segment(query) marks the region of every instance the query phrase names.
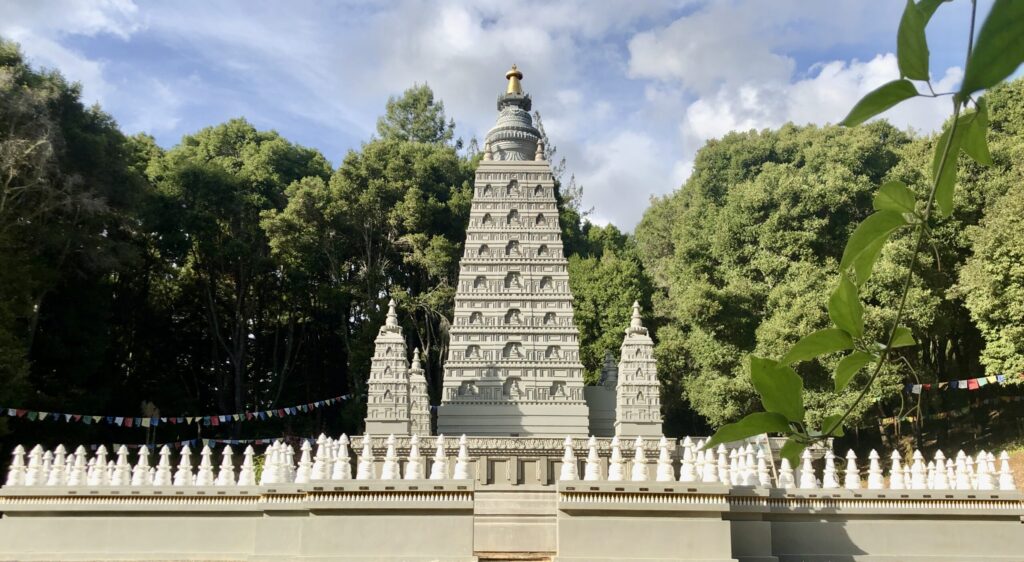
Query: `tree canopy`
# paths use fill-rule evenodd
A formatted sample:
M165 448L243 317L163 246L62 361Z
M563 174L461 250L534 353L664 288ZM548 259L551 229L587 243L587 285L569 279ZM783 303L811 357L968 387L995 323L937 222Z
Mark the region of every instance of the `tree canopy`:
M887 180L900 179L919 192L925 191L934 137L921 137L896 130L882 121L858 129L786 125L780 129L729 134L699 150L692 175L678 192L653 201L636 232L638 252L657 289L654 297L659 323L657 350L660 369L691 406L714 426L734 421L758 406L742 357L790 347L800 335L825 327L828 319L824 306L835 281L839 256L853 227L872 211L873 186ZM963 161L956 214L936 229L937 242L908 298L908 321L920 346L902 352L903 362L885 371L852 421L898 413L902 404L897 396L905 383L941 382L990 374L1014 374L1013 366L994 358L1012 354L1013 305L1009 306L1014 277L1009 271L1014 258L992 259L1009 235L1007 199L1010 185L1019 185L1019 140L1004 133L1021 127L1020 96L1024 83L1017 82L988 94L995 137L990 144L998 166L987 170ZM865 314L868 330L880 330L899 296L898 274L911 250L910 241L901 237L881 256ZM842 406L827 392L837 357L828 356L799 367L809 394L810 419L818 421Z

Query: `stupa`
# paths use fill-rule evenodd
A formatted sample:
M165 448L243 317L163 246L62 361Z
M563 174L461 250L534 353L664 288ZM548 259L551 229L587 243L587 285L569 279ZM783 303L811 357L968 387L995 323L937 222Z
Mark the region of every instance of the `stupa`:
M515 66L507 73L507 91L497 99L498 120L486 137L484 155L476 173L471 213L455 300L455 310L438 419L438 432L448 434L526 436L585 436L588 431L588 410L584 397L583 368L579 359L579 335L573 319L573 307L556 206L555 179L545 158L543 140L530 115L532 98L521 89L522 73Z
M642 323L639 304L634 303L631 322L625 333L618 366L609 352L598 385L585 387L566 258L563 251L556 196L556 180L545 156L544 141L531 116L532 100L521 88L522 74L515 65L506 73L507 89L497 100L498 121L486 136L483 158L476 171L473 198L455 299L435 434L502 437L660 436L662 419L653 343ZM417 352L410 367L405 342L393 300L376 342L368 385L367 435L431 435L426 383Z

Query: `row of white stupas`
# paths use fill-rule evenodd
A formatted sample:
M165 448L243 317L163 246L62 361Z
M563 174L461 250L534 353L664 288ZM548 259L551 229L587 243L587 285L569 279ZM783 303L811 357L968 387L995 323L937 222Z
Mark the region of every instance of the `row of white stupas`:
M334 439L322 435L318 438L315 454L309 440L302 443L297 464L293 447L281 442L268 446L262 458L264 467L258 478L253 447L246 447L241 466L236 471L230 446L223 447L219 467L214 467L212 450L207 445L201 449L199 467L193 468L189 446L182 447L177 467L171 465L171 451L166 445L160 450L157 466L150 466L148 448L139 448L136 465L130 465L128 448L120 446L113 461L105 448L101 445L90 458L83 446L69 455L61 445L50 452L37 445L27 453L21 446L16 447L6 481L7 486L239 486L282 484L329 480L470 479L470 459L466 437L461 436L453 474L449 474L449 465L442 435L437 437L429 473L419 447L419 436L411 436L409 454L403 464L397 455L394 436L389 436L379 476L369 437L364 435L354 477L347 435ZM809 450L805 450L797 471L783 458L774 477L765 450L749 444L734 448L705 448L702 440L695 443L688 437L682 441L683 452L677 475L671 451L677 444L662 436L652 474L642 438L634 441L632 462L626 464L619 439L613 438L605 475L599 455L596 437L591 437L581 479L571 437L566 437L559 481L672 481L743 486L812 489L864 488L855 453L849 450L841 479L831 450L826 452L824 468L819 479ZM928 463L918 450L906 465L897 451L892 452L888 478L884 477L878 453L870 451L866 487L870 489L959 490L1015 490L1015 484L1007 452L1001 453L998 471L994 454L982 451L973 458L960 451L950 460L939 450Z

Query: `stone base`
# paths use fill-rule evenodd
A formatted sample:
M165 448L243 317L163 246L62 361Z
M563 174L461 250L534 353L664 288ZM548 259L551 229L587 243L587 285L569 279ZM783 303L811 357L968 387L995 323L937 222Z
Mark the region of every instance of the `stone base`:
M662 430L662 421L655 422L615 422L615 436L621 437L654 437L659 438L663 435Z
M444 435L499 436L578 437L586 437L589 433L588 407L584 401L529 403L509 402L452 402L442 403L438 410L438 423L437 432Z
M410 435L410 420L404 420L400 421L394 420L373 420L367 419L365 423L365 435L371 435L386 436L391 434L398 435Z

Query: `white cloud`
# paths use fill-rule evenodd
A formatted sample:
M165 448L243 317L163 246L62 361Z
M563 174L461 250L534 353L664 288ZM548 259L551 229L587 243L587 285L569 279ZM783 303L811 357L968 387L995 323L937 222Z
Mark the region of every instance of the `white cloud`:
M262 126L273 126L290 138L321 148L336 163L344 150L371 136L386 99L417 82L430 84L457 122L458 135L481 138L495 121L495 97L503 90L506 65L518 63L552 140L584 186L584 206L595 206L594 218L631 229L646 206L648 195L670 192L689 174L695 152L704 140L732 130L775 126L790 120L800 123L837 121L863 91L894 75L891 58L871 56L891 49L901 3L888 0L834 0L829 2L737 0L710 2L696 0L521 2L402 0L394 4L212 3L201 0L135 4L129 0L83 1L0 2L0 34L21 40L32 62L54 67L84 84L86 101L99 101L130 131L161 132L165 143L215 120L244 114ZM946 113L921 102L893 111L893 122L930 131ZM134 50L136 40L169 60L122 57L116 45ZM956 16L956 7L943 7L935 21ZM82 38L103 36L103 49L81 50L96 45ZM942 80L955 81L958 73L951 69Z
M599 224L614 223L621 227L630 228L640 219L650 197L659 192L658 187L677 184L683 178L673 178L677 173L668 152L659 140L642 131L625 130L617 132L609 138L587 143L575 168L582 170L575 176L584 189L584 208L594 207L591 220Z
M666 28L640 33L629 42L629 74L635 78L651 78L666 81L677 81L686 88L701 92L708 91L723 82L729 82L738 77L753 81L787 79L794 69L795 64L792 58L772 52L768 41L759 33L750 18L751 12L734 12L714 7L690 17L680 18ZM723 21L727 16L733 16L730 22Z
M839 122L863 95L899 75L895 55L885 54L866 62L855 61L851 62L835 61L817 66L815 75L793 82L748 83L735 87L721 87L713 94L698 99L688 106L680 130L686 153L694 151L708 139L720 137L729 132L777 127L787 122L824 124ZM928 132L935 131L949 114L949 106L940 100L920 98L907 102L881 116L899 127ZM948 90L960 82L961 70L955 67L948 69L935 85L940 90Z

